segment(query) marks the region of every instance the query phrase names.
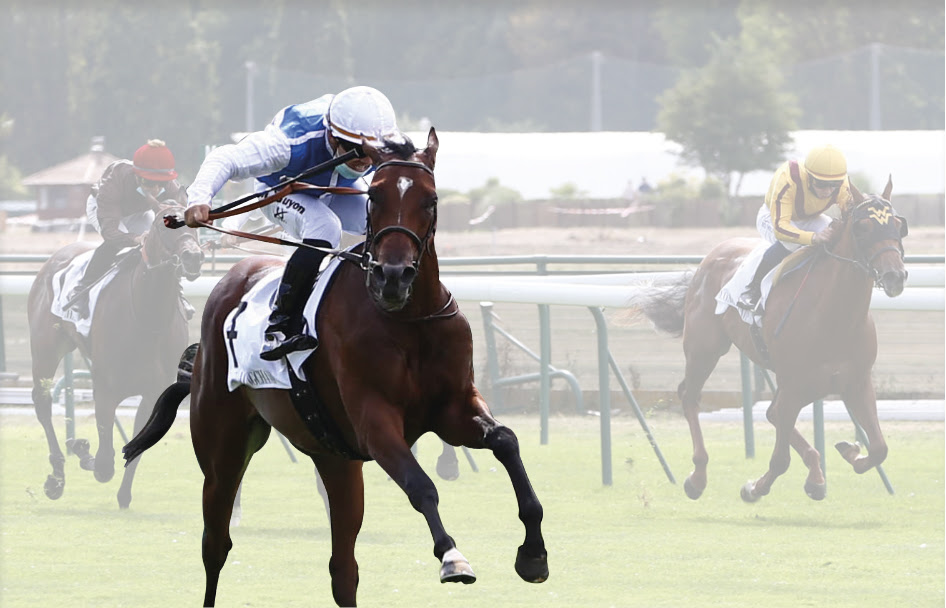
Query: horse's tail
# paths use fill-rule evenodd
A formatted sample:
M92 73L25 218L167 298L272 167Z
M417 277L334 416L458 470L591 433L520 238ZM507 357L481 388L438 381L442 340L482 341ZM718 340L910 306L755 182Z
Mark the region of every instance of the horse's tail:
M693 276L693 271L685 271L675 275L669 280L640 287L629 300L625 319L636 320L643 316L650 320L658 330L678 337L682 335L684 326L684 309L687 292Z
M169 386L158 398L149 419L140 432L125 445L122 450L126 468L136 458L163 438L170 429L175 419L178 408L191 389L191 375L198 344L194 344L186 348L181 358L178 369L177 381Z

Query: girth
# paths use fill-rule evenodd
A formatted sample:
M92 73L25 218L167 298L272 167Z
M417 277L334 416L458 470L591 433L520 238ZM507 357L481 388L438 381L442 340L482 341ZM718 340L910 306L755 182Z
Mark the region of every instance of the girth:
M320 444L334 454L351 460L372 461L370 457L360 454L349 446L342 437L337 426L329 414L325 405L309 382L301 380L294 371L291 365L287 365L291 385L290 394L292 403L309 430Z

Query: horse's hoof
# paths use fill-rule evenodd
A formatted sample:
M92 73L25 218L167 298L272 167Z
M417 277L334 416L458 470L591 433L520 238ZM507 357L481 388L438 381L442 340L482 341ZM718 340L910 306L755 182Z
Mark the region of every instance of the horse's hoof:
M444 554L440 571L440 577L441 583L457 583L470 584L475 582L476 577L469 563L466 559L456 548L452 548Z
M49 475L44 485L44 492L48 498L54 500L58 499L62 496L64 489L64 478L51 475Z
M691 478L687 477L684 482L684 489L686 494L690 499L695 500L699 499L701 497L704 488L698 488L691 482Z
M860 453L860 445L856 443L853 443L842 441L835 444L835 447L845 461L852 463Z
M754 503L758 501L760 497L753 493L754 483L751 479L741 489L740 494L742 499L747 503Z
M459 471L458 460L455 458L445 458L441 456L438 459L436 469L438 476L447 481L455 481L459 476Z
M532 583L541 583L547 581L549 574L546 551L543 551L538 557L531 557L525 554L524 545L519 547L516 560L515 567L516 572L524 581Z
M84 470L93 471L95 464L95 460L90 451L90 443L87 439L80 438L66 441L66 447L79 458L80 468Z
M113 461L104 460L100 460L95 463L102 466L94 466L94 476L97 481L101 483L105 483L109 481L113 478L115 470Z
M125 510L129 508L130 504L132 498L130 492L124 492L120 491L117 495L117 499L119 506L120 510Z
M814 500L821 501L826 497L826 483L818 484L806 481L804 488L808 497Z

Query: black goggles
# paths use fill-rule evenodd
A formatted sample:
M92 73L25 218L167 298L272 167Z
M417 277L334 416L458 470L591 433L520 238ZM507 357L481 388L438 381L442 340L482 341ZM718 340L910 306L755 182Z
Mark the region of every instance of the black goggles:
M836 190L840 189L843 184L843 180L822 180L812 177L811 178L811 185L812 189L819 189Z
M147 189L163 187L165 186L167 182L158 180L151 180L140 177L138 177L138 181L140 186Z
M357 152L359 158L363 158L365 155L363 149L361 145L350 142L341 138L337 138L338 145L343 152L348 152L354 150Z

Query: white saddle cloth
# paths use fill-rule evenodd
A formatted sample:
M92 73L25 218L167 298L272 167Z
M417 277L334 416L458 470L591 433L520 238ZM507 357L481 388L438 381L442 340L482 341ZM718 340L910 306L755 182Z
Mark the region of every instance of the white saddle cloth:
M259 356L276 290L282 275L283 267L278 267L257 282L252 289L243 296L240 306L231 311L226 318L223 330L228 356L228 387L231 392L241 385L257 388L272 388L287 389L291 388L286 359L300 379L306 379L301 366L315 349L294 352L276 361L264 361ZM316 318L321 300L341 260L334 256L320 275L304 309L305 327L303 331L316 338Z
M64 308L72 291L84 273L95 250L91 250L77 256L65 267L56 272L53 276L52 281L53 295L51 305L51 313L65 321L73 323L78 333L85 337L89 336L92 318L99 295L103 288L110 282L117 272L117 268L113 267L89 290L89 309L90 313L88 317L82 317L76 307Z
M754 276L765 252L772 244L763 242L751 251L744 259L730 280L724 285L716 296L717 306L714 312L718 315L724 313L728 307L734 307L739 313L741 318L750 325L756 323L756 317L753 312L738 307L737 303ZM772 282L778 265L763 278L761 285L762 289L761 305L763 309L772 286Z

